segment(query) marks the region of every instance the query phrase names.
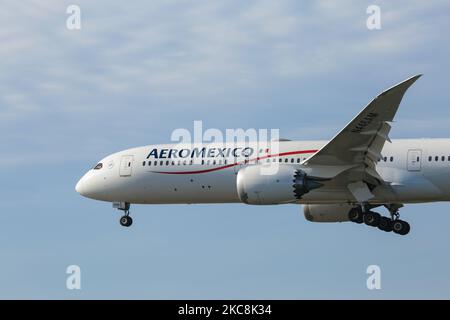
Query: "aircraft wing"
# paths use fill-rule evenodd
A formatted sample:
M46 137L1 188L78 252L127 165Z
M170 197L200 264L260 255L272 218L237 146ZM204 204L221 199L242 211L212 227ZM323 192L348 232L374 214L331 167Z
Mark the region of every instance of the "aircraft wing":
M381 151L386 141L390 141L388 135L391 127L389 122L392 122L402 99L406 91L421 75L416 75L390 88L379 95L373 100L346 126L331 140L317 152L303 163L309 167L326 167L330 166L345 167L349 168L346 173L347 186L357 200L363 201L371 198L370 188L366 185L377 185L385 183L376 171L375 167L377 162L381 157Z

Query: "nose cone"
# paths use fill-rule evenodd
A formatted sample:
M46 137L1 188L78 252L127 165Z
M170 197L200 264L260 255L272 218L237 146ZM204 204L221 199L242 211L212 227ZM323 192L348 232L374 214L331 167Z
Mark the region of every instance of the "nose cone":
M81 178L78 182L75 187L76 192L82 195L84 195L83 192L84 194L83 189L83 178Z
M96 176L91 170L86 173L78 182L75 187L75 190L81 195L88 198L97 199L97 198L100 194L102 192L102 188L100 184L100 177Z
M90 170L79 180L75 187L76 192L85 197L98 200L103 200L107 189L106 183L106 179L104 176L97 173L92 170Z

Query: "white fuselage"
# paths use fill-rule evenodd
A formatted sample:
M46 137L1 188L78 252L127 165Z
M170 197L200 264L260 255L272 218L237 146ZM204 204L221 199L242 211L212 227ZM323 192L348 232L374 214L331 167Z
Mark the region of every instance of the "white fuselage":
M146 204L209 203L226 203L241 202L238 196L236 185L237 172L244 166L274 162L283 165L295 166L301 169L304 161L322 147L327 141L283 141L278 143L277 151L270 142L263 145L248 143L244 146L234 145L227 146L210 144L196 145L152 145L125 150L108 156L101 160L101 168L89 170L77 184L76 189L81 194L94 199L107 201ZM376 169L385 182L389 182L389 186L380 186L371 191L375 196L369 203L412 203L450 200L450 139L399 139L385 144L382 153L382 158L377 164ZM296 203L354 203L354 198L347 188L334 181L329 181L322 187L303 195Z

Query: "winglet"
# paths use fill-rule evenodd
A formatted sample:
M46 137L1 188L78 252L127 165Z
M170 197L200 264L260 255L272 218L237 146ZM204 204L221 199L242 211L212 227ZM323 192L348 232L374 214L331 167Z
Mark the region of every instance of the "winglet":
M418 74L416 75L411 77L397 84L382 92L378 97L383 96L397 89L397 90L401 90L404 92L417 80L424 74Z

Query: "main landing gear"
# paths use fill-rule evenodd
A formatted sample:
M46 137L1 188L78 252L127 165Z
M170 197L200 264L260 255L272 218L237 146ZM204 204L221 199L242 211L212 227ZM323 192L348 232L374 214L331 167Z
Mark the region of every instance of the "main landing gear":
M133 219L129 216L130 212L129 211L130 207L130 203L124 202L114 202L113 204L113 208L116 208L120 210L124 211L124 215L120 218L120 224L125 227L129 227L132 225L133 221Z
M402 206L394 205L386 205L386 208L389 210L391 217L382 216L378 213L370 210L370 208L366 205L361 205L351 209L348 215L350 221L360 224L364 223L369 226L376 227L381 230L386 232L390 232L392 231L400 235L405 235L409 233L410 229L410 225L405 221L399 219L399 214L398 209Z

